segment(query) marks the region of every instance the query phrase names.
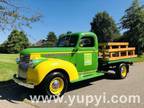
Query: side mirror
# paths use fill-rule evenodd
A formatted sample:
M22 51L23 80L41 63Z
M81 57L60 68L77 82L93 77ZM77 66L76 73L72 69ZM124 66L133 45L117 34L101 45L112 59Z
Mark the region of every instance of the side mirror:
M79 44L80 47L83 47L83 43L82 40Z

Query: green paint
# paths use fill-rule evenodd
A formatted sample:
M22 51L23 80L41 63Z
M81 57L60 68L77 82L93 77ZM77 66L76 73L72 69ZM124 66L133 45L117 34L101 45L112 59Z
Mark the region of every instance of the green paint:
M22 55L28 55L32 54L37 53L41 55L41 58L38 60L34 60L32 61L35 66L42 62L44 61L42 60L48 60L48 58L55 58L60 59L71 62L72 63L76 66L77 70L79 73L80 79L78 80L83 80L91 77L98 76L102 75L102 73L95 72L97 71L98 63L98 44L97 37L94 33L88 32L85 33L81 32L79 33L75 33L67 35L67 34L64 36L78 36L78 41L75 47L64 47L46 48L29 48L24 50L19 53ZM92 37L94 40L94 47L80 47L80 39L84 37Z
M41 55L41 57L46 58L55 58L64 60L69 61L75 65L77 66L77 70L79 71L83 71L88 70L97 69L98 63L97 64L98 60L98 44L96 35L94 33L88 32L84 33L80 32L81 33L75 33L67 35L64 36L76 36L77 34L78 38L78 41L76 46L74 47L63 47L47 48L29 48L24 50L20 52L21 55L25 55L28 54L26 55L33 53L40 53ZM95 46L91 48L83 48L79 47L79 42L82 37L85 37L83 36L93 37L95 41ZM91 62L90 60L89 65L85 66L84 63L84 54L86 53L91 53ZM75 51L76 50L78 51Z
M134 62L134 58L125 58L127 59L123 59L111 61L107 61L108 64L116 63L123 62Z
M93 78L98 77L105 75L103 74L105 73L100 72L93 71L93 73L89 73L88 71L88 73L84 75L80 75L80 78L77 80L70 82L73 83L81 81L86 80Z
M55 47L53 48L28 48L21 51L20 54L25 55L25 54L38 53L43 53L47 54L51 53L49 54L54 53L52 54L59 52L59 53L63 52L64 53L69 52L73 52L71 51L75 48L69 48L65 47L67 48L61 48Z
M22 55L28 55L36 53L41 55L41 58L37 60L32 60L32 61L34 65L35 66L42 62L46 60L48 60L48 58L55 58L63 60L68 61L75 65L79 75L79 79L75 81L72 82L75 82L80 81L96 77L104 75L104 73L98 71L98 42L97 37L94 33L90 32L86 32L86 33L81 32L79 33L75 33L63 35L69 38L68 39L71 37L74 37L74 40L76 35L78 37L77 41L74 45L76 46L72 47L63 47L45 48L29 48L24 50L19 53ZM82 39L84 37L89 37L93 38L94 42L94 47L80 47L81 38ZM100 63L102 62L110 64L112 63L127 62L132 62L132 59L121 59L123 60L109 61L99 61Z
M41 55L41 58L38 60L33 60L33 64L36 66L37 65L45 60L48 60L48 58L55 58L63 60L68 61L75 65L79 75L79 79L77 81L73 81L75 82L85 80L90 78L97 77L103 75L103 73L102 72L98 72L98 42L97 37L94 33L90 32L82 33L84 32L78 32L80 33L75 33L63 35L69 38L68 39L71 37L74 37L74 40L76 35L78 37L77 40L77 41L74 45L74 47L63 47L45 48L29 48L24 50L19 53L22 55L28 55L36 53ZM94 47L80 47L81 41L81 39L84 37L89 37L93 38L94 42ZM102 61L102 62L110 64L113 63L126 62L133 61L130 59L122 59L124 60L108 61Z

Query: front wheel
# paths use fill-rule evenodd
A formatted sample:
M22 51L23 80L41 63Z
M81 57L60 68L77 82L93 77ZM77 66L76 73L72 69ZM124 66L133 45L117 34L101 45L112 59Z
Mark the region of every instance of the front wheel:
M123 63L119 65L118 65L116 69L116 74L117 78L122 79L126 78L128 73L129 66L127 64Z
M68 84L68 81L65 75L59 72L53 72L49 74L48 74L45 78L41 87L44 89L42 89L44 93L45 94L51 96L55 96L59 95L60 96L64 94L66 92Z

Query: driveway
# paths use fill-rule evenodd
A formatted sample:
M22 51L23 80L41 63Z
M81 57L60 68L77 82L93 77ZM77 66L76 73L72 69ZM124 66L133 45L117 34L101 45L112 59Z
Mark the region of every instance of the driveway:
M109 75L96 78L90 80L84 81L70 85L68 92L62 97L63 101L62 102L48 101L43 101L40 98L40 102L37 102L33 103L30 96L34 97L35 96L39 97L38 93L34 90L23 87L16 84L12 81L2 82L0 84L0 108L17 108L15 107L22 108L69 108L67 107L74 108L81 108L85 107L92 108L96 107L97 108L114 108L112 107L119 108L144 108L144 63L137 63L130 67L130 73L129 73L127 78L123 80L118 80L113 77L113 75ZM140 99L138 102L132 103L128 100L131 95L138 96L140 96L136 99ZM115 95L115 102L110 101ZM99 102L93 99L100 99L100 97L102 97L100 102L98 103ZM74 100L73 102L70 100Z

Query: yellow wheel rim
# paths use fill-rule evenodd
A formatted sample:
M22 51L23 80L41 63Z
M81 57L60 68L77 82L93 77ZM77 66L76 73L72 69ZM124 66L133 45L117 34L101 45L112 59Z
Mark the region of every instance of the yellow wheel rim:
M64 88L64 82L62 78L58 77L57 77L53 79L52 79L49 86L50 90L51 93L55 95L59 95L62 91Z
M121 74L124 78L127 74L127 70L126 66L122 66L121 69Z

